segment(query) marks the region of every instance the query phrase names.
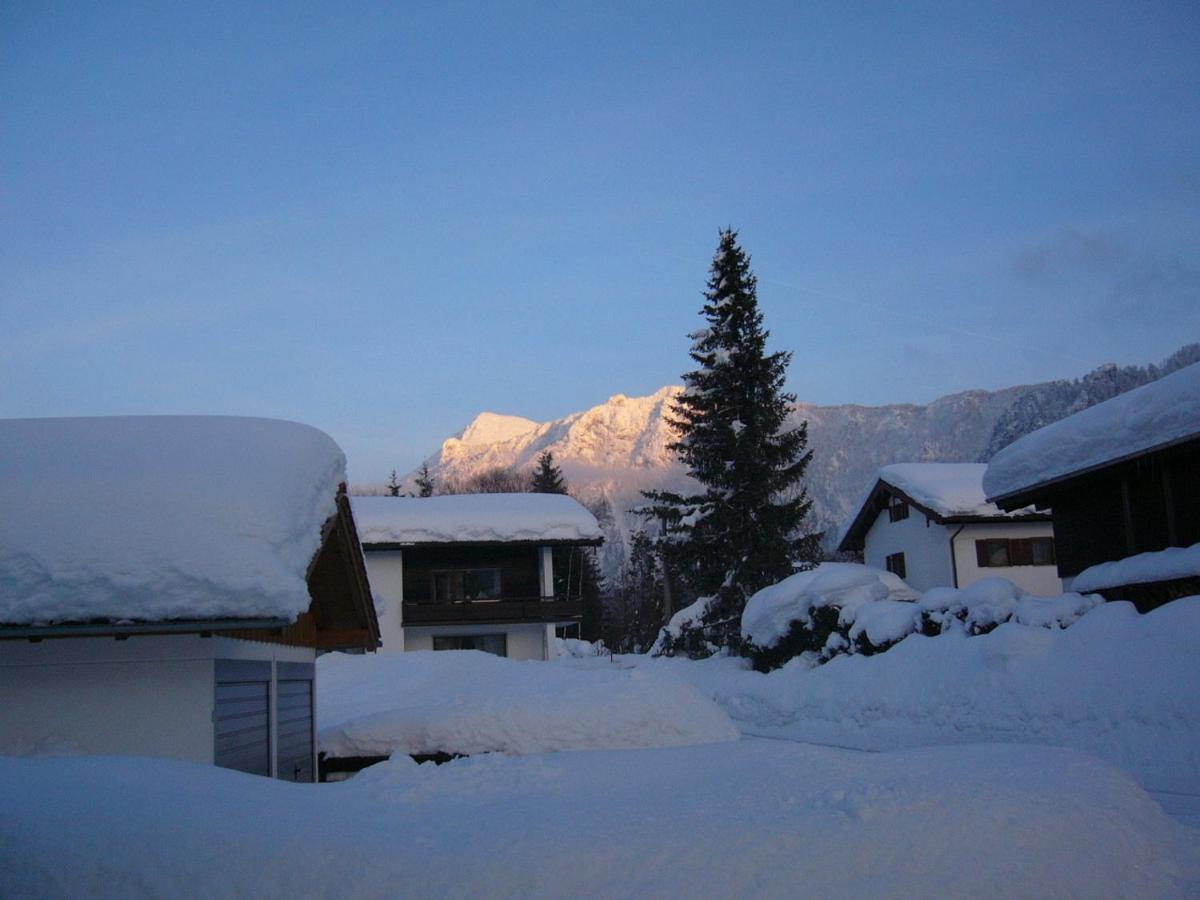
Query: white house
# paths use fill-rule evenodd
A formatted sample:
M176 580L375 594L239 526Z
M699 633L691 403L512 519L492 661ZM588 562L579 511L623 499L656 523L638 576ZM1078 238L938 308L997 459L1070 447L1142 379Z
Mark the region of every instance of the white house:
M264 419L182 416L0 420L0 753L62 752L170 757L298 781L315 781L313 684L316 649L375 649L378 630L344 481L345 457L328 435L304 425Z
M601 544L602 534L594 515L566 494L511 494L450 495L425 498L355 497L353 503L371 586L378 600L383 651L476 649L520 660L552 658L555 627L579 623L581 615L579 554L584 547Z
M884 466L855 509L853 518L844 526L838 550L862 552L865 564L895 573L918 591L940 586L964 587L987 576L1003 576L1030 593L1046 596L1058 594L1062 589L1055 565L1055 551L1050 514L1026 508L1005 512L986 500L982 485L986 464L932 463L907 463Z

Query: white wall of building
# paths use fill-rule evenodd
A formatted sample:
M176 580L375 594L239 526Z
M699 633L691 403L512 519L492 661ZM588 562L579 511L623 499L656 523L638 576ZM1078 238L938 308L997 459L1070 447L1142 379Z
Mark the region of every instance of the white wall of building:
M864 561L867 565L886 570L886 557L895 553L905 553L906 581L914 590L924 591L937 586L950 586L953 582L949 539L952 532L945 526L932 521L917 509L910 507L908 517L898 522L890 522L887 509L881 512L868 530L864 540Z
M1059 579L1056 565L1038 566L979 567L975 540L1000 538L1013 539L1039 537L1053 537L1052 522L1013 522L1011 523L977 524L966 525L954 540L955 559L960 587L965 587L983 578L994 576L1006 578L1028 592L1042 596L1052 596L1060 594L1063 589L1063 582Z
M164 757L206 763L213 762L214 658L295 661L313 661L313 650L230 639L180 635L176 636L134 636L122 641L110 637L47 639L36 643L16 640L0 642L0 750L23 753L57 749L70 752Z
M381 637L381 652L403 652L406 648L403 624L403 550L373 551L363 553L371 591L382 602L376 605Z

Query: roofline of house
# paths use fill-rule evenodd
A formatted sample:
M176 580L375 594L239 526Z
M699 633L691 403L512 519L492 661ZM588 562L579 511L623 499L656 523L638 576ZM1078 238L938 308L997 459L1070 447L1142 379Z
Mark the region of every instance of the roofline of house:
M134 622L130 623L96 622L62 623L46 625L0 625L0 640L87 637L125 637L138 635L191 634L203 635L251 629L281 631L291 624L291 620L274 618L199 620L172 620L153 622Z
M836 549L842 552L850 552L862 550L865 544L865 535L876 517L884 511L875 503L883 490L894 494L938 524L995 524L1033 522L1047 522L1052 520L1050 513L1039 512L1015 515L943 514L912 498L908 493L879 477ZM873 517L868 518L868 510L877 508Z
M1193 433L1182 437L1069 472L1002 494L987 498L989 502L994 503L1004 509L1020 508L1031 504L1046 505L1046 500L1036 501L1035 495L1044 493L1049 489L1054 488L1078 479L1082 479L1107 469L1125 465L1137 459L1156 453L1167 452L1190 443L1200 444L1200 434Z
M478 547L485 548L508 547L573 546L600 546L603 542L603 537L591 539L516 540L468 541L418 541L396 542L364 542L362 545L364 552L399 550L415 547Z

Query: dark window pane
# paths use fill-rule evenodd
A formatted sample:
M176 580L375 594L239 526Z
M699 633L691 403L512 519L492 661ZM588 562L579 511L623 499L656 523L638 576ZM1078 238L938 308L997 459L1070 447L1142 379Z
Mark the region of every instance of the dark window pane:
M1054 543L1052 538L1044 537L1032 539L1032 563L1035 565L1053 565L1056 563Z

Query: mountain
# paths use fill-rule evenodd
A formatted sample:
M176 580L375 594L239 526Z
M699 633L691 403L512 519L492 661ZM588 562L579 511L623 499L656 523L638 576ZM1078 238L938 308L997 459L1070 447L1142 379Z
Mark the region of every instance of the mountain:
M997 450L1030 431L1200 360L1200 344L1190 344L1158 365L1119 367L1107 364L1075 380L1061 380L992 391L972 390L944 396L926 405L898 404L881 406L796 404L792 421L807 420L813 459L807 471L807 488L814 503L811 527L825 532L827 548L835 544L837 533L880 466L898 462L987 461ZM633 511L642 504L641 491L656 488L686 490L695 487L666 445L674 438L664 416L680 387L665 387L647 397L616 395L588 410L543 423L520 417L483 412L462 433L450 438L427 461L437 485L453 484L498 466L530 471L541 451L551 450L574 494L595 511L606 533L601 566L610 578L621 570L631 534L644 524ZM355 492L377 492L371 486L360 486Z

